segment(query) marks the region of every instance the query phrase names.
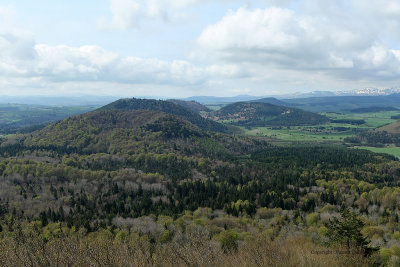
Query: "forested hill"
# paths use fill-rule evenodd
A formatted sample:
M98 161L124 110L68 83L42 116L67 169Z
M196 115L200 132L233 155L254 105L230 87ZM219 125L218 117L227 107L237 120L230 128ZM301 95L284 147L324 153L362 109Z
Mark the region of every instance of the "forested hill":
M359 133L355 136L351 137L347 137L345 140L346 142L351 143L358 145L366 145L370 146L381 147L387 145L394 145L400 148L400 120L398 120L391 124L386 125L379 128Z
M266 103L274 105L283 106L289 106L291 105L283 101L277 99L273 97L266 97L268 98L264 98L251 101L252 102Z
M274 105L266 103L250 102L237 102L239 103L234 103L222 108L221 109L210 114L210 118L216 120L230 120L232 124L236 125L251 126L286 126L309 125L316 125L325 123L329 121L329 118L318 114L297 109Z
M114 109L121 110L148 110L161 111L169 114L176 115L190 122L204 130L220 132L227 132L229 131L227 127L219 123L206 119L186 108L176 104L172 102L159 100L147 99L139 99L134 98L130 99L121 99L111 103L99 109L102 110L110 110Z
M67 153L76 153L89 154L94 153L127 154L150 153L177 153L183 155L192 155L197 154L210 156L215 155L221 156L238 153L248 153L256 148L255 142L248 142L246 138L239 139L227 134L205 131L180 117L159 111L139 110L115 110L100 110L72 117L50 125L42 130L31 134L24 139L24 146L29 148L51 150L55 150L62 154Z
M182 253L197 251L200 245L218 249L215 242L231 245L222 255L238 255L244 251L242 243L246 240L274 240L298 233L310 233L303 239L323 242L329 235L323 223L336 216L340 207L351 208L357 211L372 228L363 228L371 233L381 233L392 243L398 240L395 234L386 226L399 221L400 210L395 200L399 198L400 163L391 156L337 146L287 145L272 146L261 138L244 137L204 130L181 117L156 110L136 110L109 108L71 117L25 136L9 136L0 141L0 247L23 248L40 248L41 252L33 252L29 255L44 255L59 248L81 247L93 249L93 255L121 250L122 241L129 245L126 250L145 248L129 254L135 258L158 251L181 248ZM82 237L94 243L70 243ZM0 249L0 259L6 253L7 249ZM104 243L102 238L110 236L110 243ZM109 264L106 260L97 260L110 266L123 264ZM49 265L44 260L34 266ZM190 243L194 246L188 250L185 245ZM111 244L117 250L108 250Z

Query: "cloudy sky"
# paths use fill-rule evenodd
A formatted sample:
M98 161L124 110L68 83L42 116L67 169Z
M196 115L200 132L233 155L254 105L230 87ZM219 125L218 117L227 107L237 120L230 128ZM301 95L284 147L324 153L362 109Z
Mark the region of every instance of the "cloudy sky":
M400 86L400 2L396 0L257 0L246 1L226 0L75 0L64 1L44 0L1 0L0 5L0 95L74 95L85 94L131 96L181 97L197 95L231 96L240 94L267 95L320 90L348 90L369 87L386 88Z

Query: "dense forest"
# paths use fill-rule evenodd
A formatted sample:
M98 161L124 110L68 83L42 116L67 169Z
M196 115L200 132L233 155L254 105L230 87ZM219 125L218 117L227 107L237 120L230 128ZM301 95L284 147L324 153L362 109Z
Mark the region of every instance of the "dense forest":
M367 132L362 132L353 137L348 137L343 141L348 142L354 144L359 144L371 146L377 146L375 147L383 146L389 144L393 144L397 146L400 146L400 134L394 133L390 133L386 131L365 131Z
M388 155L350 149L336 145L286 144L273 144L266 140L210 130L216 122L198 119L188 111L177 114L173 103L166 104L162 101L141 102L134 99L121 101L96 111L71 117L29 134L9 136L0 140L0 265L48 265L195 266L283 266L311 265L358 266L382 264L399 264L400 256L400 162ZM350 230L347 236L341 235L343 226Z

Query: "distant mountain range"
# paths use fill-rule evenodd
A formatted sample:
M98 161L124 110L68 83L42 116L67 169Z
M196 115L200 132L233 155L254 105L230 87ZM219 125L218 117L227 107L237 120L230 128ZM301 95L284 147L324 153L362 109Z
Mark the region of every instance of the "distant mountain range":
M316 91L305 93L301 93L301 92L292 94L282 95L278 95L274 97L281 99L284 98L299 98L318 97L341 96L382 96L387 95L396 94L400 93L400 87L387 88L383 89L382 89L370 87L367 88L359 89L344 91Z
M182 99L182 100L189 101L195 101L204 104L204 103L208 104L217 103L232 103L237 102L250 101L262 98L263 96L240 95L239 95L238 96L230 97L226 97L206 96L195 96Z
M370 88L358 89L360 90L344 91L340 91L336 92L336 95L341 96L349 96L353 95L358 96L356 95L363 96L381 96L386 95L399 94L400 92L400 87L396 87L383 89L368 87Z
M230 103L248 101L255 101L255 100L268 98L273 99L273 98L281 100L302 98L323 97L348 96L386 96L394 94L400 94L400 87L396 87L383 89L369 87L369 88L360 89L344 91L316 91L304 93L300 92L288 94L276 95L257 96L245 95L240 95L233 97L226 97L204 96L195 96L183 99L181 100L191 101L195 101L203 104L222 103ZM283 103L270 103L280 105Z
M383 89L369 87L369 88L360 89L345 91L316 91L303 93L301 92L287 94L277 95L254 96L250 95L241 95L230 97L202 96L194 96L180 99L178 100L194 101L203 104L228 104L238 102L243 102L269 98L272 104L279 105L283 105L284 103L275 102L279 100L286 102L287 99L297 99L321 97L355 96L388 96L394 94L400 94L400 87L396 87ZM121 96L103 96L89 95L61 96L40 95L22 96L10 96L2 95L0 98L0 103L6 104L10 103L17 104L52 105L61 106L102 106L122 98ZM151 96L142 96L138 98L151 99L161 99L165 100L167 98ZM197 109L200 107L196 107L192 104L186 108ZM178 99L170 100L171 101L177 103ZM187 103L182 104L187 105Z

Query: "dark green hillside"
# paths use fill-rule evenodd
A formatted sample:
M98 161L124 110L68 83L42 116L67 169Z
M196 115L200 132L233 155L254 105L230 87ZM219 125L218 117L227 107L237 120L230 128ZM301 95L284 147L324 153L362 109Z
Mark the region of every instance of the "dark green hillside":
M231 121L231 124L245 126L289 126L312 125L324 124L330 120L326 117L318 114L297 109L274 105L266 103L250 102L238 102L222 108L221 109L210 114L210 118L217 120Z
M368 227L362 230L387 236L388 242L396 242L398 234L393 233L393 222L398 222L399 207L395 204L400 195L400 163L389 156L335 146L288 145L273 146L259 138L249 138L204 130L181 117L154 110L104 109L62 120L30 135L9 137L0 140L0 248L0 258L7 258L8 252L17 254L9 266L19 258L18 248L40 248L40 252L28 252L32 255L68 250L80 246L89 256L106 254L112 244L119 252L121 244L130 244L125 249L133 259L168 249L184 253L198 252L199 246L216 249L215 242L220 244L221 253L235 257L244 251L242 243L260 236L262 245L268 240L278 240L294 233L303 233L308 243L306 251L325 241L324 224L342 207L350 208L365 219ZM251 103L268 107L278 115L287 112L287 108L260 103ZM124 266L130 264L112 264L105 258L96 260L111 266ZM44 260L34 266L50 265ZM193 248L187 249L185 244L193 244ZM160 257L160 265L164 265L164 257ZM203 266L205 261L192 266ZM107 237L110 243L101 241ZM256 251L262 256L265 251ZM226 250L227 243L232 251ZM292 242L297 248L299 242ZM352 266L333 264L331 266ZM249 259L247 252L243 257Z
M210 112L211 110L207 107L195 101L188 101L173 99L169 99L168 102L171 102L181 106L192 111L196 113L205 112Z
M55 150L62 154L67 153L81 153L85 154L98 153L106 153L117 154L126 153L130 154L147 153L178 153L183 155L199 153L209 155L224 155L247 152L255 148L254 142L247 142L245 138L240 141L233 136L211 132L207 132L195 125L179 117L159 111L137 110L99 110L97 111L72 117L50 125L40 131L35 132L24 138L24 146L28 147Z
M114 109L121 110L148 110L161 111L169 114L176 115L190 122L204 130L214 131L221 132L227 132L229 131L227 127L214 121L208 120L193 112L181 106L171 102L167 101L148 99L139 99L134 98L130 99L124 99L118 100L107 105L101 108L100 110L110 110Z
M386 131L372 130L364 132L363 132L356 135L356 136L345 138L344 141L350 143L357 145L364 145L376 147L382 147L386 145L392 144L396 146L400 146L400 134L396 133L390 133Z

